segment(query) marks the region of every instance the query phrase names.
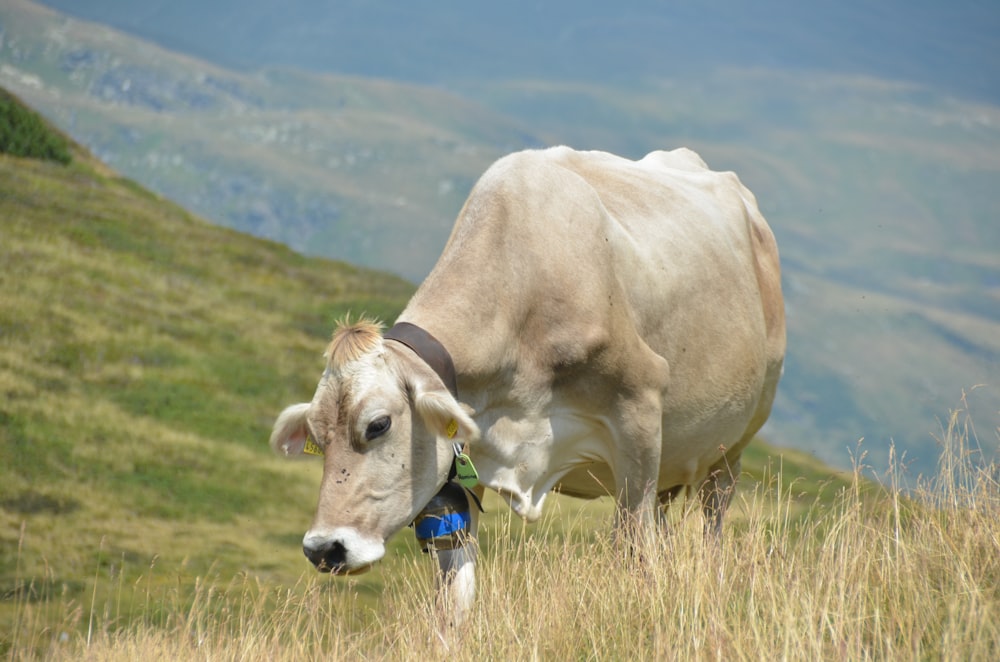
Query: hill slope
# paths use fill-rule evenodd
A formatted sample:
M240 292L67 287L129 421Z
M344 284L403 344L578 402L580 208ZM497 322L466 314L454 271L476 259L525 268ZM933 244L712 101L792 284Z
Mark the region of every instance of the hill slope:
M308 522L318 480L317 465L279 462L265 445L275 414L288 403L309 397L323 361L320 355L335 318L352 309L394 319L413 287L397 277L326 260L302 257L283 246L208 224L110 171L74 145L70 165L0 155L0 413L0 595L4 601L24 597L27 582L62 581L75 596L97 564L137 563L144 569L157 556L174 569L185 559L190 572L278 569L294 578L302 568L298 541Z
M320 468L316 463L282 461L265 446L274 416L284 405L310 397L323 362L319 354L336 316L363 309L391 321L413 289L410 284L390 275L296 254L283 246L210 225L107 169L74 144L69 165L0 155L0 391L0 622L7 623L17 605L34 601L44 606L56 591L61 603L84 604L95 584L141 602L137 577L176 586L182 600L197 576L214 575L226 579L240 572L290 585L307 569L299 543L314 508ZM329 590L376 595L395 564L409 561L415 551L410 535L398 536L382 569L356 581L331 583ZM794 453L785 453L784 473L800 493L815 495L833 471ZM759 479L776 450L757 443L748 454L745 469ZM499 502L488 500L489 520L498 517ZM599 502L586 507L600 513L610 507Z
M542 143L519 123L448 91L401 83L272 69L251 73L232 72L96 25L72 20L25 0L0 4L0 82L52 118L110 166L211 221L285 243L298 251L340 259L418 279L428 272L475 177L496 157L507 151Z

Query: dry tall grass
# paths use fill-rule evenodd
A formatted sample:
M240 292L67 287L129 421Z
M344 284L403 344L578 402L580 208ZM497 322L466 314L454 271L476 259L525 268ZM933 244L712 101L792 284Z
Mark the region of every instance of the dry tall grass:
M278 588L245 576L227 584L200 583L192 588L158 589L123 608L121 587L90 607L60 603L56 590L44 609L36 603L21 605L13 639L12 658L226 660L391 659L524 660L676 660L844 660L891 659L1000 660L1000 488L996 464L982 462L971 447L975 434L956 413L943 431L941 472L912 491L903 491L891 473L880 487L861 479L859 468L851 487L803 509L778 475L737 496L721 547L703 541L698 514L678 511L673 532L645 551L642 565L630 564L604 534L582 519L562 530L537 531L526 536L519 522L509 520L484 535L478 602L470 621L461 631L441 632L434 614L430 563L415 557L401 576L392 577L375 611L350 591L332 590L328 579L307 574L298 586Z

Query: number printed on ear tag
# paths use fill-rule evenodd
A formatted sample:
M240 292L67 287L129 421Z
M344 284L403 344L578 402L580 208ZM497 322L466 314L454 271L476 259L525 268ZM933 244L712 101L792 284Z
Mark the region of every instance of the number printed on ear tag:
M322 456L324 455L323 449L315 443L311 435L307 435L303 449L303 453L311 455Z

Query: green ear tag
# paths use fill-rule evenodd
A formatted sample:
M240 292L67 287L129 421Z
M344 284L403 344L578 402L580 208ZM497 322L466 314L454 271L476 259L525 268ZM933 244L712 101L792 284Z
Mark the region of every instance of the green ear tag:
M303 449L303 453L311 455L322 456L324 455L322 448L317 445L313 439L311 435L307 435L305 443Z
M478 474L469 456L462 452L456 451L455 464L457 482L463 487L470 489L478 484L479 480Z

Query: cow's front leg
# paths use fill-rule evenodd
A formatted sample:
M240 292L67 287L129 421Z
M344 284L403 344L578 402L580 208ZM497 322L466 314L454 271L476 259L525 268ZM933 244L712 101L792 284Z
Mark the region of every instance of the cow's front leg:
M470 537L462 546L451 549L434 550L439 566L439 573L437 579L437 595L438 609L447 620L449 625L457 626L465 622L470 614L475 598L475 590L476 541Z
M658 512L657 486L661 452L661 410L658 393L649 392L645 397L632 399L622 404L619 414L618 446L619 450L614 469L618 496L618 507L616 513L616 527L619 536L623 537L632 548L647 536L653 536L657 530Z
M475 570L477 551L476 534L480 512L467 496L463 488L454 482L448 482L415 520L415 533L424 550L430 553L438 563L439 571L436 580L436 600L439 611L449 626L459 626L467 619L475 601ZM483 495L483 487L478 485L474 490L480 502Z

